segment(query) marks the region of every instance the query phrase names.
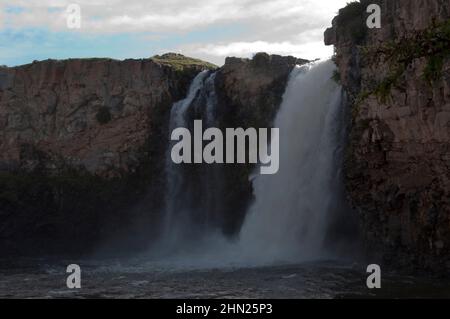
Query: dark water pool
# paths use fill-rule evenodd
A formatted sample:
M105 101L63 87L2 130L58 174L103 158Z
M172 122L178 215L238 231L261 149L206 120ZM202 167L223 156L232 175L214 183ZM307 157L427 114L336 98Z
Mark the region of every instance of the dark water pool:
M222 267L203 267L136 260L58 260L41 258L43 259L0 259L0 298L379 298L450 298L450 281L423 277L402 275L388 270L382 270L382 288L369 290L366 285L366 265L335 262L317 262L292 265L253 267L236 267L231 265ZM81 278L82 288L73 290L66 288L66 266L72 263L79 264L82 271Z

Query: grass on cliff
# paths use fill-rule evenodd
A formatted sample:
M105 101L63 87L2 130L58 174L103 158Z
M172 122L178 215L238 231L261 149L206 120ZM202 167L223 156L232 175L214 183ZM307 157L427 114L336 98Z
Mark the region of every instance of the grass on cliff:
M172 53L168 53L163 55L156 55L151 58L154 62L165 65L173 67L176 71L182 70L188 67L196 66L203 67L206 69L215 69L219 67L214 64L197 59L191 58L180 54Z

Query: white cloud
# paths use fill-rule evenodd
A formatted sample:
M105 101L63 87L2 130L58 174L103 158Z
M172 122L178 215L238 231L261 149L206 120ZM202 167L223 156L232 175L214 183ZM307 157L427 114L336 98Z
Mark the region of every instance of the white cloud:
M0 6L25 9L14 13L3 13L3 18L9 28L16 29L44 27L54 31L67 31L65 8L72 3L80 4L82 13L82 28L70 31L97 36L109 34L139 34L144 39L168 38L175 36L184 41L173 41L170 45L160 44L157 50L164 46L166 50L181 52L210 60L221 65L227 55L248 56L255 52L266 51L270 53L287 54L311 59L330 55L332 50L323 45L323 32L330 24L338 9L344 6L348 0L200 0L193 1L179 0L0 0ZM230 34L219 32L207 34L212 27L216 30L231 28ZM196 36L191 39L189 32L195 32ZM0 32L2 27L0 19Z
M287 41L283 42L273 42L273 43L262 41L257 41L253 42L235 42L224 45L208 45L205 47L198 49L198 52L218 56L227 56L231 55L248 56L258 52L268 52L280 54L293 55L301 55L306 52L311 52L314 47L319 47L317 43L303 44L293 44ZM316 52L320 55L323 52Z
M0 29L1 31L4 27L4 11L1 5L0 6Z
M306 19L317 22L328 21L335 11L344 4L346 0L323 0L319 1L307 0L300 1L296 0L200 0L193 2L182 0L108 0L2 0L3 5L26 8L24 11L10 16L9 22L14 27L26 27L49 26L56 29L65 29L64 10L70 3L78 3L82 8L83 25L82 32L112 33L117 32L185 30L228 21L265 22L269 26L280 22L290 24Z

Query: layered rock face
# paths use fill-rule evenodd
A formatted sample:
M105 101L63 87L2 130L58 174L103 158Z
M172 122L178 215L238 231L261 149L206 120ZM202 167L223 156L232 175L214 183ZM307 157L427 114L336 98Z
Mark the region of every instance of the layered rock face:
M244 127L268 127L274 118L280 104L287 82L289 74L296 65L302 65L310 61L290 56L286 57L275 55L269 55L264 53L260 53L255 55L253 59L227 58L225 64L219 71L217 77L217 91L220 97L219 100L221 104L218 115L221 123L236 123Z
M342 9L333 21L333 26L325 32L325 44L335 45L335 58L340 72L336 75L348 93L353 116L345 166L346 186L352 204L359 212L363 233L370 248L383 254L385 260L402 264L443 269L450 269L450 50L450 3L445 0L399 0L395 1L364 1L353 3ZM381 6L381 29L368 29L366 25L366 6L375 2Z
M0 69L0 246L19 251L23 243L24 250L55 249L68 251L82 247L88 250L101 238L109 235L116 236L126 228L136 231L134 224L140 224L149 230L156 221L155 211L161 207L164 189L164 161L168 132L168 119L171 107L174 102L184 97L192 79L200 71L212 68L209 64L172 54L145 60L78 59L61 61L50 60L17 67Z
M10 171L14 169L32 171L41 164L46 168L57 170L62 166L79 167L85 169L90 173L105 177L112 177L133 172L139 165L140 152L151 132L157 131L161 114L170 109L171 104L182 97L191 79L202 67L193 65L179 74L169 66L155 62L151 59L118 61L103 59L86 59L88 60L45 61L14 68L4 68L0 70L0 168Z
M115 249L131 250L143 247L158 235L165 202L165 159L169 144L169 117L172 104L185 97L192 79L202 70L213 70L217 68L208 63L174 54L168 54L144 60L78 59L60 61L50 60L17 67L0 69L0 249L19 253L55 250L87 252L105 238L114 238L126 246L113 245ZM218 93L217 125L221 127L269 126L278 107L290 72L296 63L307 62L293 58L258 54L252 60L229 58L223 67L217 70L216 89ZM221 190L226 194L220 223L224 231L231 234L238 229L252 192L249 180L250 166L238 165L234 167L226 167ZM195 168L193 179L199 177Z

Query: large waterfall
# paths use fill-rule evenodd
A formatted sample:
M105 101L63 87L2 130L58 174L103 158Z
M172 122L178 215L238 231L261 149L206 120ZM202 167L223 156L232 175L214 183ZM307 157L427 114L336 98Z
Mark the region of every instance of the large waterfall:
M341 103L341 88L331 79L335 66L330 60L294 68L292 72L274 126L280 128L280 169L276 175L257 175L253 182L255 200L250 208L237 240L230 242L223 238L218 241L218 233L208 221L220 203L220 196L224 196L220 183L220 166L200 171L201 178L191 181L186 172L188 168L173 164L168 154L167 160L168 192L164 240L164 245L185 249L187 241L193 243L197 250L207 242L207 247L204 252L208 259L217 259L251 264L291 262L315 259L324 257L324 245L329 228L342 205L342 189L340 175L345 116ZM194 79L186 99L173 105L170 126L171 130L176 127L190 127L193 116L188 113L202 114L205 126L213 126L215 122L216 93L214 87L215 73L202 72ZM203 195L201 206L195 198L200 191Z
M341 149L344 136L343 132L345 115L341 104L341 88L331 79L335 66L330 60L325 62L298 67L292 71L279 113L273 126L280 128L280 168L278 174L257 176L253 183L256 200L250 209L241 231L239 245L242 250L242 254L246 259L263 262L308 260L323 257L324 253L323 244L333 216L340 207L341 185L340 175L341 159Z

